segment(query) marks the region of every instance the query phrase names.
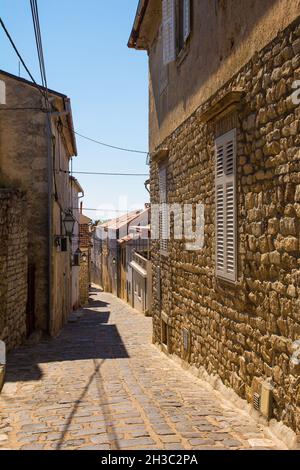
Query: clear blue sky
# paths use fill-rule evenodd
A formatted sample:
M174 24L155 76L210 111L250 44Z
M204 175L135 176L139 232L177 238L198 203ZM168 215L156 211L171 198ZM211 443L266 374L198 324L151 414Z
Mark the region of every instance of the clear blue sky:
M133 22L138 0L38 0L48 84L49 88L66 94L71 98L75 128L81 133L117 146L148 150L148 73L146 53L128 49L127 43ZM144 177L112 177L75 175L86 190L85 207L90 208L106 207L110 203L117 209L119 197L128 201L129 208L141 206L148 201L148 193L144 190ZM125 172L147 173L149 169L146 165L146 156L107 149L77 137L78 157L74 159L74 171ZM0 7L1 15L34 77L39 81L39 73L29 0L1 0ZM0 35L0 68L14 74L18 75L18 60L1 28ZM89 212L88 215L95 219L105 214ZM28 78L26 72L22 69L21 76Z

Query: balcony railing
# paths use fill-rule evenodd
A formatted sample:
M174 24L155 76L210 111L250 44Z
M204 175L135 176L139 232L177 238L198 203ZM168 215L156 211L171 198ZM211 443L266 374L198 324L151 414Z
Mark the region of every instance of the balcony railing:
M147 266L148 260L136 252L133 252L133 256L132 260L135 262L145 270L147 270Z

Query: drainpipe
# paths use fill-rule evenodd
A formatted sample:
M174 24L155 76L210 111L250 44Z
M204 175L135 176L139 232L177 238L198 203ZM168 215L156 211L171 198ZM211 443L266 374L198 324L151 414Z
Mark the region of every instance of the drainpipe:
M52 132L51 115L49 111L46 115L47 141L48 157L48 222L48 308L47 329L50 336L52 331L53 303L52 294L53 272L52 261L53 239L52 232L53 234L53 151Z

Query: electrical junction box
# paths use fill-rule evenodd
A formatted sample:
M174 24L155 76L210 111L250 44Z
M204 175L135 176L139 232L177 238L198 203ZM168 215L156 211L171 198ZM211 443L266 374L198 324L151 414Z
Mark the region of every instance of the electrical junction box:
M0 341L0 391L2 390L4 383L5 374L6 360L6 347L4 342L2 341Z
M262 378L254 378L252 385L252 401L253 407L265 417L268 419L272 419L273 409L273 387L271 382Z
M270 383L266 382L263 382L261 386L260 408L260 412L268 419L272 418L272 405L273 387Z
M190 351L190 331L186 328L182 328L182 336L183 352L183 356L185 360L187 360L189 359Z

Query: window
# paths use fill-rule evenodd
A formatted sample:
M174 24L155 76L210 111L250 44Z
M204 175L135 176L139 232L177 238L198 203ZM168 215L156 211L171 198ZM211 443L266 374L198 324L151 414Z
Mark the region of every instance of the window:
M163 61L165 65L175 60L176 56L184 47L190 35L191 29L191 0L163 0L162 7L163 40Z
M4 81L0 80L0 103L1 105L5 105L6 103L6 85Z
M178 54L183 49L188 38L190 34L191 28L191 0L177 0L177 29L176 33L177 39L177 48Z
M236 218L236 131L235 129L227 133L216 139L215 143L216 175L216 273L218 277L235 282L237 278L237 264L236 231L237 227Z
M167 169L166 165L161 165L159 168L159 188L160 210L160 218L159 222L160 238L160 252L165 255L167 254L168 246L168 225L169 221L168 218L167 195Z

